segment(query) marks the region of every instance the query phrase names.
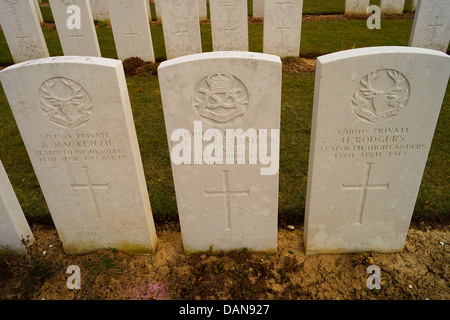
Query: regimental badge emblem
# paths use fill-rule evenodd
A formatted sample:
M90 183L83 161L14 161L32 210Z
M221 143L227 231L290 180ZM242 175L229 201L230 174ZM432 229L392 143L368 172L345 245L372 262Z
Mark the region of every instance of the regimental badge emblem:
M76 82L67 78L57 77L45 81L41 86L39 90L39 99L41 109L49 120L57 124L67 128L77 128L89 120L92 110L92 103L90 98L85 89L83 88Z
M396 115L403 110L409 100L410 94L410 86L406 77L398 71L390 69L382 69L364 76L357 85L355 89L351 100L354 113L360 118L371 123L381 123Z
M248 104L248 92L245 86L239 79L228 73L218 69L216 73L210 75L202 79L197 86L195 91L194 104L198 114L201 118L211 121L216 124L224 124L229 122L244 114L246 112Z
M173 0L171 1L173 6L176 7L181 7L183 5L184 1L185 0Z
M128 9L134 5L134 0L120 0L120 4L122 8Z
M14 15L18 14L21 8L20 1L18 0L2 0L4 6L7 12L13 15Z

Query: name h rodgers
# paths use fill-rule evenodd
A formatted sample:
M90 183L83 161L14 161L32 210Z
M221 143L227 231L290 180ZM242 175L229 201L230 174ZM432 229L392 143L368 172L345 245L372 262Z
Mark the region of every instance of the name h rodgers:
M190 130L182 128L174 130L171 135L171 140L173 147L171 151L171 159L173 164L178 165L198 165L203 163L208 165L235 164L239 165L246 164L246 156L248 153L248 164L253 165L260 164L264 166L260 168L260 175L273 175L277 173L279 168L279 155L280 133L280 129L248 129L244 131L243 129L226 129L225 132L215 128L206 129L203 133L203 125L202 121L194 121L194 129L192 135Z

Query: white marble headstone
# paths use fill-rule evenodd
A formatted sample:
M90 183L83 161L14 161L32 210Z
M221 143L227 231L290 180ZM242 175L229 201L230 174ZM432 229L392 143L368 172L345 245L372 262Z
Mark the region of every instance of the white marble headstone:
M93 18L95 20L101 21L108 20L109 20L108 3L108 1L112 1L110 0L88 0L90 1ZM119 0L112 0L115 1L121 1Z
M0 1L0 23L14 62L17 63L25 61L49 56L49 54L37 14L34 0L25 0L21 1Z
M155 12L157 21L161 21L161 14L160 10L161 11L159 2L162 0L154 0Z
M409 42L409 46L433 49L445 52L447 51L450 39L450 2L447 0L429 0L425 1L420 1L416 11L412 29Z
M402 14L404 8L405 0L380 0L380 4L381 14Z
M278 55L281 57L294 56L299 56L300 50L300 44L302 17L303 0L265 0L264 9L264 24L263 47L263 52L266 53Z
M248 51L248 26L247 1L234 1L210 0L211 30L212 35L213 51Z
M41 24L44 23L43 15L42 14L38 0L34 0L34 2L36 10L37 15L39 20Z
M414 10L415 12L418 4L418 0L411 0L411 4L410 11L414 12Z
M197 0L198 4L198 8L199 18L201 20L206 20L207 18L207 1L205 0Z
M434 50L405 47L373 47L339 52L319 57L317 63L309 164L304 236L306 253L335 253L373 251L382 252L397 252L403 249L434 133L450 74L450 58L445 54Z
M272 252L277 249L278 170L281 87L281 59L276 56L258 53L228 51L192 55L163 62L158 69L159 80L178 208L184 248L186 252L231 250L246 248L250 250Z
M152 253L156 246L156 236L145 178L139 150L122 62L118 60L93 57L66 56L40 59L11 66L0 72L0 78L10 106L45 198L50 212L66 253L77 254L99 249L114 248L131 254Z
M256 18L263 18L264 16L264 0L253 0L253 17Z
M26 219L9 180L6 172L1 161L0 162L0 253L7 253L26 254L26 250L21 240L29 240L29 245L33 244L34 240L34 237Z
M195 0L180 0L162 1L160 0L159 2L163 27L164 39L167 59L170 59L186 55L197 53L201 53L202 49L200 29L197 1Z
M131 57L138 57L147 62L155 62L153 46L149 22L148 11L148 0L133 0L129 1L109 1L108 6L109 14L114 37L115 44L119 60L124 60Z
M371 0L345 0L345 14L348 15L363 15L367 13L367 8L369 7L370 1Z
M98 41L90 5L88 0L72 0L68 1L54 0L49 0L50 5L56 26L59 38L63 51L64 55L85 56L94 56L99 57L101 56L101 52ZM71 20L75 12L67 9L72 5L77 5L80 9L80 18L79 29L76 24L76 20ZM69 24L70 28L68 26L68 19L70 22Z

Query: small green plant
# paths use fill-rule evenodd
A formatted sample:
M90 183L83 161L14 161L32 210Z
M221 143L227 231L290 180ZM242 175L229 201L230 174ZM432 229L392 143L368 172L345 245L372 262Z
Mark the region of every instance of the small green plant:
M92 275L96 275L104 273L107 273L115 278L119 276L123 271L120 265L122 258L117 256L117 250L112 248L110 252L102 253L94 260L86 264L87 269Z
M0 260L0 264L3 264L8 267L13 268L15 273L21 278L20 283L20 287L17 288L16 292L24 294L23 298L27 299L31 297L33 293L40 289L40 288L45 281L52 278L58 268L57 263L46 254L48 252L40 252L37 246L32 244L31 242L30 235L25 238L22 238L21 241L27 253L13 262L8 262L4 259Z
M99 27L104 27L108 26L108 21L104 21L94 20L94 24Z
M358 265L375 265L376 263L374 259L373 258L371 253L363 252L356 256L352 257L353 265L355 267Z

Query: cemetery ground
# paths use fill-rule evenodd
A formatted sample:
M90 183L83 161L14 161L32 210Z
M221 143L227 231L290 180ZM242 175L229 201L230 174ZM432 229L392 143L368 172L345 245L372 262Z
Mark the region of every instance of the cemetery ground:
M144 64L135 58L124 62L128 87L158 238L158 247L155 255L137 256L127 255L112 248L77 256L65 255L4 93L0 89L0 156L37 242L28 248L29 253L27 257L5 255L0 257L0 299L69 299L105 300L110 299L214 299L291 300L333 299L406 300L431 299L448 300L450 296L450 251L448 181L449 173L448 158L450 89L446 93L416 205L414 215L403 252L386 254L366 252L347 254L305 255L303 247L303 219L306 190L316 57L323 54L358 47L385 45L407 45L413 17L410 13L382 21L382 30L367 30L364 19L349 19L339 14L340 6L325 13L334 15L308 15L308 13L323 13L323 8L312 6L305 13L303 26L300 58L283 58L280 170L278 252L271 255L252 253L245 249L226 253L187 254L183 252L156 68L159 64ZM49 9L43 6L45 36L51 56L63 55ZM107 23L97 22L97 30L103 57L117 58L111 29ZM250 51L262 52L262 21L251 21L249 28ZM152 34L157 62L165 60L164 44L161 25L152 21ZM381 290L368 290L366 269L371 263L381 267ZM67 269L71 264L81 267L81 290L70 290L66 288ZM6 66L13 63L4 38L0 32L0 65ZM203 52L212 51L209 24L201 23Z

